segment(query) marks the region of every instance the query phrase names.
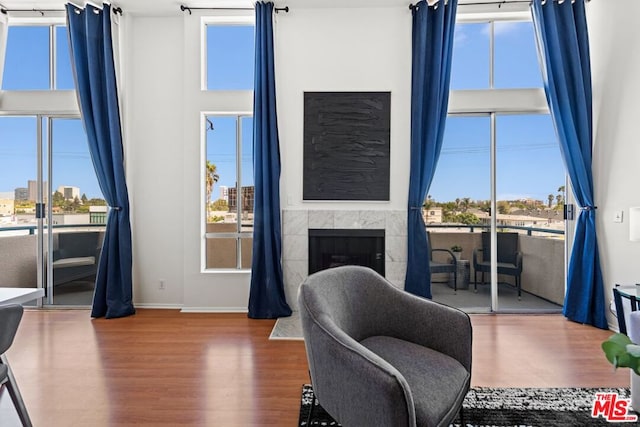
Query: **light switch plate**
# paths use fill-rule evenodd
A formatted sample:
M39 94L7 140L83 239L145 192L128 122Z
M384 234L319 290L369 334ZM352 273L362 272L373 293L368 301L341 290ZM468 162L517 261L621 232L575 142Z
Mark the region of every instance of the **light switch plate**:
M614 217L614 222L617 223L622 223L623 221L623 211L616 211Z

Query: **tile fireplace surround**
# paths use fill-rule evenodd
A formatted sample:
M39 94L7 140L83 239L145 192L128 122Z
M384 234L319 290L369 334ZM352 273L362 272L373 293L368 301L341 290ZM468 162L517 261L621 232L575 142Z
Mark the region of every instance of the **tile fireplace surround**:
M308 229L385 229L385 268L386 278L399 288L403 288L405 275L407 254L407 234L406 211L400 210L395 211L383 210L300 210L284 209L282 213L282 230L283 236L282 261L286 299L292 310L298 311L297 294L299 285L308 275Z

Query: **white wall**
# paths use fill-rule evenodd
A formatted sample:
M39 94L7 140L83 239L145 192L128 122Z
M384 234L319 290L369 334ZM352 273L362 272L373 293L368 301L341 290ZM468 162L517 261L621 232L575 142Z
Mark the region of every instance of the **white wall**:
M623 284L640 283L640 243L629 241L629 226L628 219L629 207L640 206L640 169L638 165L640 158L640 78L640 52L636 47L640 41L640 33L637 29L637 18L640 14L640 3L636 0L617 0L614 5L607 1L597 0L589 3L587 8L592 62L594 139L593 163L595 202L597 206L597 222L598 240L605 285L606 301L610 301L612 297L611 290L616 283ZM615 211L624 211L623 223L613 223ZM614 317L608 312L609 323L617 328Z
M407 7L388 8L360 8L328 9L294 8L287 14L278 14L276 25L276 74L277 102L282 166L281 195L283 208L314 209L336 209L406 210L409 171L411 56L411 13ZM347 202L335 203L302 201L303 167L303 95L305 91L391 91L391 141L390 202Z
M127 89L123 100L126 158L132 217L134 260L134 304L149 306L181 306L183 301L183 194L184 190L183 167L182 71L182 61L174 59L182 57L182 18L148 18L125 16L125 46L123 62ZM165 280L166 290L159 290L159 280Z
M200 90L200 15L195 10L193 14L171 17L127 17L124 37L127 42L124 59L127 93L124 101L128 180L131 193L134 249L134 302L139 306L178 306L191 311L247 311L250 276L248 272L201 272L201 248L203 241L201 195L201 112L251 111L252 95L241 95L237 104L229 104L235 93L212 93ZM275 28L279 126L282 163L281 188L282 208L325 209L336 204L302 202L302 179L303 91L391 91L391 201L383 203L339 203L339 209L406 210L409 155L410 92L410 59L411 15L407 7L386 9L293 9L290 13L277 15ZM165 280L166 290L159 290L159 280Z
M201 227L200 196L200 111L215 111L217 101L199 90L199 68L194 55L199 55L199 36L194 34L193 18L177 16L165 18L129 17L125 69L128 74L125 116L129 178L134 228L135 302L139 305L184 305L187 309L246 310L249 278L248 273L200 273ZM281 193L283 209L334 209L336 204L302 202L302 183L303 91L391 91L391 201L387 203L341 203L339 209L406 210L409 155L410 92L410 11L404 8L342 9L307 9L298 7L277 16L275 26L278 109L282 164ZM588 4L593 75L594 111L594 178L600 253L608 301L614 283L640 283L640 244L628 241L628 207L640 205L640 169L636 165L640 156L640 119L640 53L632 47L640 42L640 32L635 31L635 17L640 15L640 3L635 0L618 0L616 9L603 0L596 0ZM625 221L620 224L613 222L614 211L625 211ZM161 292L157 286L160 279L166 280L167 289ZM176 209L166 209L167 200L171 200Z

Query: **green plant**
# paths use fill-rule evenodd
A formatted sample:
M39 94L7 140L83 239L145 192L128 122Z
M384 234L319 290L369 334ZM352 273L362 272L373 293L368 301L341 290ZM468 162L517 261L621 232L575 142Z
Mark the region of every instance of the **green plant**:
M462 247L458 245L455 245L451 247L451 251L456 252L462 252L463 248Z
M608 361L613 365L615 369L619 367L627 367L633 369L636 374L640 375L640 345L634 344L628 336L617 332L602 343L602 348Z

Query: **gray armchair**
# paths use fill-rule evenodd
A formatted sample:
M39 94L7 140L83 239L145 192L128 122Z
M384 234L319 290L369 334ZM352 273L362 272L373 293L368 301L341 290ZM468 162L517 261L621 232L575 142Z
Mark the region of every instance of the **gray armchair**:
M6 387L23 427L31 427L32 425L30 418L20 392L14 376L9 364L5 352L10 349L18 329L23 313L23 309L22 305L13 304L0 306L0 392L2 388Z
M472 350L472 329L469 317L462 311L412 295L397 288L369 268L357 266L342 266L318 272L308 277L300 286L298 300L311 377L315 396L326 411L345 427L372 426L382 427L425 426L448 426L460 411L463 400L470 386Z

